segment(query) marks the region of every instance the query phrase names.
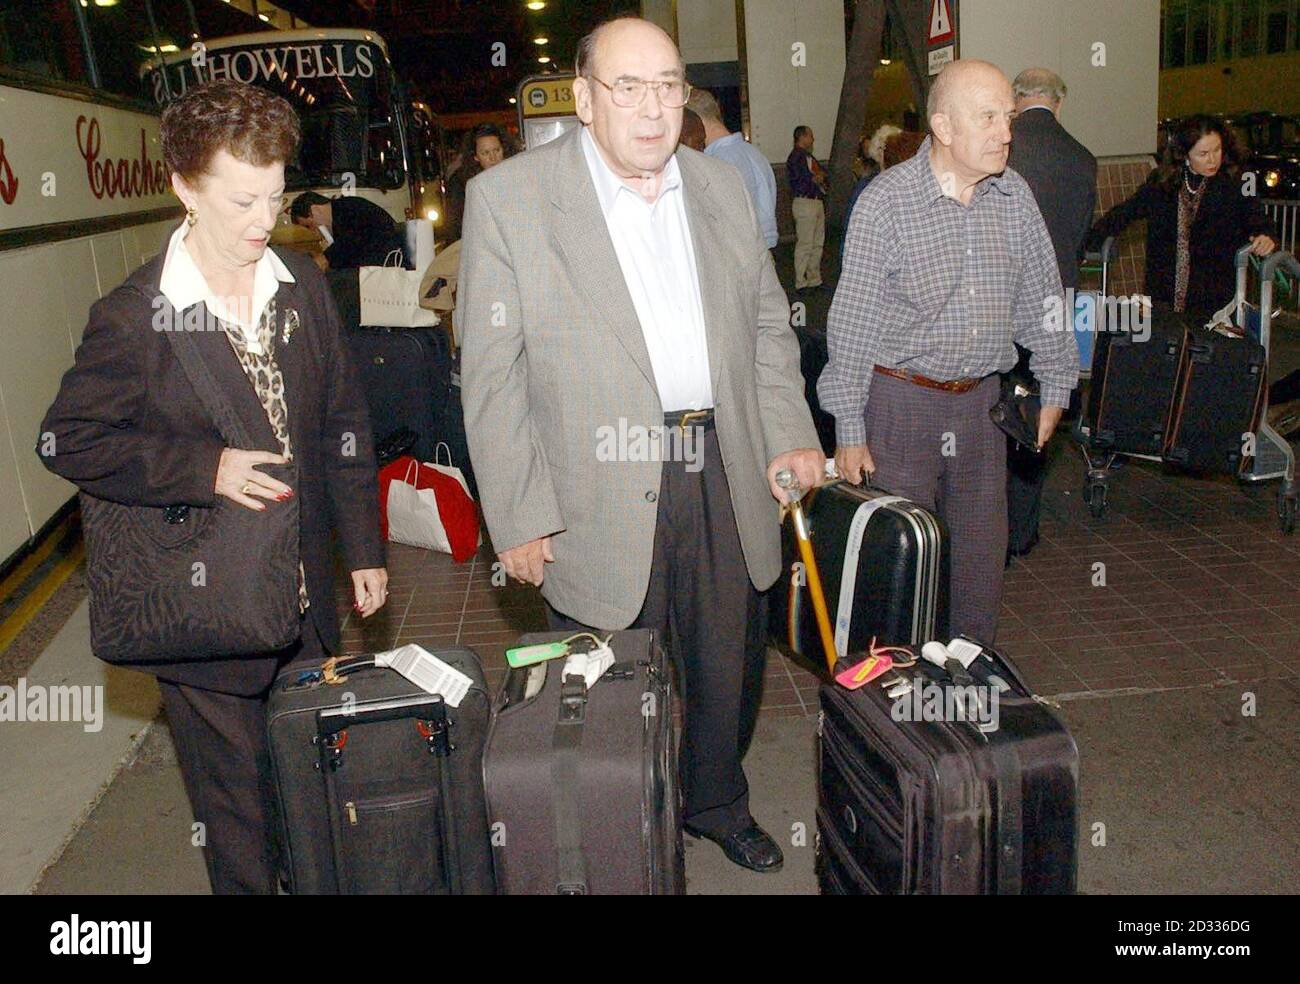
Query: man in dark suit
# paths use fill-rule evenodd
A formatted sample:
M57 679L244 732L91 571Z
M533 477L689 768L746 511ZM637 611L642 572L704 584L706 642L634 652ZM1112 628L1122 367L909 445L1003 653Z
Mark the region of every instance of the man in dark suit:
M391 215L381 207L360 196L344 195L331 199L314 192L303 192L290 205L291 218L295 224L319 233L325 241L326 247L316 261L323 269L332 270L348 269L363 266L383 266L391 251L403 249L401 236Z
M1079 255L1092 221L1095 203L1097 166L1095 157L1059 123L1059 113L1067 88L1059 76L1045 68L1030 68L1021 72L1013 81L1017 116L1013 122L1009 166L1025 178L1039 207L1055 251L1063 288L1077 287ZM1042 456L1013 447L1009 452L1008 485L1008 557L1026 555L1037 542L1044 469ZM1016 372L1027 375L1027 352L1022 349Z

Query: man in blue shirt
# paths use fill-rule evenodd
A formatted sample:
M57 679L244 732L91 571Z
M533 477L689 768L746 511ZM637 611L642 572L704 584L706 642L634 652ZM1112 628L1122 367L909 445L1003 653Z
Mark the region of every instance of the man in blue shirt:
M786 172L792 195L791 205L796 227L795 264L795 287L798 292L822 286L821 265L825 227L824 199L826 194L824 171L812 153L815 137L811 128L804 124L795 128L793 135L794 144L786 164Z
M740 171L758 217L762 234L769 248L775 247L778 240L776 216L776 185L773 169L762 153L745 140L743 134L730 132L723 121L717 101L707 90L693 89L688 105L700 118L704 124L706 144L704 153L730 163Z

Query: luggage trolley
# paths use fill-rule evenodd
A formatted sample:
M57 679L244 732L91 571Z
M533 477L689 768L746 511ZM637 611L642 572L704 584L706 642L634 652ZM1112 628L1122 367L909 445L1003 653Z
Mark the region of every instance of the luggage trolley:
M1292 534L1296 526L1298 493L1295 481L1295 454L1289 442L1268 423L1264 414L1256 430L1256 452L1249 470L1239 476L1240 481L1253 483L1281 479L1277 502L1277 515L1282 532ZM1086 467L1083 497L1095 519L1106 513L1108 485L1120 457L1163 462L1162 456L1108 451L1097 453L1093 449L1085 415L1081 414L1072 428ZM1274 277L1280 268L1300 278L1300 263L1293 255L1278 250L1266 259L1261 270L1261 295L1258 313L1258 339L1264 350L1265 358L1269 357ZM1247 246L1238 250L1235 258L1237 275L1235 315L1236 323L1245 333L1252 334L1254 310L1245 300L1251 249ZM1114 240L1111 236L1103 242L1100 252L1102 292L1098 310L1098 318L1105 308L1107 268L1113 254Z

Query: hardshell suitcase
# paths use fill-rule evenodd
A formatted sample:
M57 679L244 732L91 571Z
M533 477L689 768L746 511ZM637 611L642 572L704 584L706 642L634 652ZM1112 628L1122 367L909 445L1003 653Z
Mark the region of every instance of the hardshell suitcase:
M282 861L294 892L305 894L493 894L495 887L482 784L482 753L488 730L491 704L477 656L469 649L439 649L433 654L474 681L457 708L420 688L392 669L374 666L372 657L355 657L337 662L338 683L330 683L319 668L294 664L279 676L269 696L268 723L276 804L282 839Z
M1176 391L1187 355L1188 327L1182 315L1166 311L1147 314L1150 336L1144 330L1117 331L1120 326L1107 321L1107 330L1099 332L1095 341L1091 387L1087 416L1090 446L1096 451L1161 456L1166 446ZM1116 318L1135 319L1137 306L1126 305Z
M510 670L498 699L484 762L484 775L499 891L504 894L681 894L685 888L671 680L664 654L650 630L613 632L610 644L617 662L588 690L580 677L561 678L564 658ZM534 633L520 638L522 646L570 638L567 633Z
M865 651L874 636L879 644L919 645L934 639L947 638L949 601L949 546L945 527L935 514L905 499L878 490L839 481L807 492L803 506L840 656ZM783 577L769 593L771 638L780 647L824 667L823 652L792 523L782 525Z
M1029 690L1011 663L989 648L969 668L970 681L958 688L944 671L923 660L899 673L913 682L913 692L892 701L876 680L854 691L835 684L822 685L818 731L819 788L816 867L821 891L828 894L1069 894L1075 891L1077 862L1076 828L1078 751L1066 727ZM977 692L983 704L969 703Z
M1240 475L1254 455L1254 442L1267 395L1266 352L1260 343L1248 337L1230 337L1203 329L1193 329L1185 367L1176 398L1164 460L1170 463L1194 471Z

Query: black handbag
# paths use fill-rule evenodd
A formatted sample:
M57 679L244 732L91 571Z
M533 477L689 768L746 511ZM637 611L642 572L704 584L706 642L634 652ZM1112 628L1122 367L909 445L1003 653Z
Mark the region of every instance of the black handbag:
M1034 452L1042 451L1038 443L1039 415L1041 406L1037 385L1012 372L1002 379L1002 391L998 401L989 411L990 419L1019 446Z
M290 646L300 635L302 621L298 594L300 519L299 496L257 512L218 495L216 506L135 506L104 500L84 492L79 494L87 558L91 643L94 656L111 663L190 662L262 655ZM204 361L192 336L182 331L165 332L186 376L229 447L254 448L253 442ZM297 488L297 465L259 465L264 472Z

